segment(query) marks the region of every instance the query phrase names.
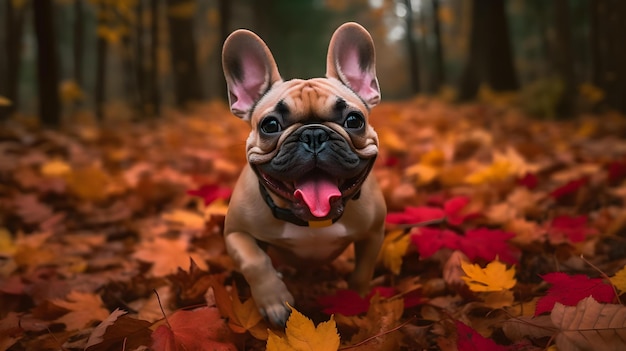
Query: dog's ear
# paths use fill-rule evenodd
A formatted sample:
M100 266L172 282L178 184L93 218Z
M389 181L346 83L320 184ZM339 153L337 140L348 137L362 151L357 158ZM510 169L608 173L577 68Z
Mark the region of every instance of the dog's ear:
M274 59L267 45L255 34L250 31L241 29L232 33L225 41L222 53L222 64L229 93L229 101L232 113L245 120L250 120L249 112L254 105L269 88L275 83L282 80Z
M349 87L363 99L370 108L374 106L380 102L380 90L376 76L374 43L368 31L360 25L353 22L349 22L344 24L337 29L333 35L330 41L327 58L327 67L326 76L330 78L336 78Z

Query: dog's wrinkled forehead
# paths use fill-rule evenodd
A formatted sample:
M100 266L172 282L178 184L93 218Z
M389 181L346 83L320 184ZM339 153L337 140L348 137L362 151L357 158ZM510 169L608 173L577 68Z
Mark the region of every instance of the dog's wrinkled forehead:
M307 80L295 79L275 84L270 91L261 98L253 110L251 120L257 122L269 114L276 114L289 117L291 123L332 122L347 108L360 111L367 117L368 109L362 100L356 94L343 84L335 79L329 78L315 78Z

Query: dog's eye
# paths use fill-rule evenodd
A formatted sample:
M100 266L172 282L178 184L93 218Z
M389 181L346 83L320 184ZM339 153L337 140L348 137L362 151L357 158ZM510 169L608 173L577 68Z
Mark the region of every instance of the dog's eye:
M359 113L355 112L351 112L347 117L344 123L344 127L350 129L359 129L363 127L365 123L364 121L364 117Z
M263 132L267 134L271 134L279 132L283 129L282 128L277 118L273 117L268 117L264 119L263 119L260 124L260 128Z

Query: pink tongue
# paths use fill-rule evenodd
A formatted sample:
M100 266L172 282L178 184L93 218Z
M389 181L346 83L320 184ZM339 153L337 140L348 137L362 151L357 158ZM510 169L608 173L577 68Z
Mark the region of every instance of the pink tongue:
M298 199L303 200L313 215L320 218L327 216L331 208L331 200L336 197L340 197L341 193L338 188L336 182L326 176L317 174L300 180L295 184L296 188L293 195Z

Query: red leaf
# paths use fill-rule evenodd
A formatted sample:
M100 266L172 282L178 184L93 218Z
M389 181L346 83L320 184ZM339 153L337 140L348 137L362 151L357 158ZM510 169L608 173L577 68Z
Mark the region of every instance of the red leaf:
M421 257L426 258L431 256L442 248L459 249L461 245L460 242L463 238L450 230L446 229L423 227L415 231L411 236L411 240L417 249Z
M207 307L192 311L178 311L167 318L169 325L160 325L152 334L153 343L152 349L156 351L181 351L220 350L236 351L236 347L230 342L231 335L229 329L221 318L217 308L211 307Z
M535 174L531 173L526 173L522 178L518 179L517 183L523 186L524 186L530 190L534 190L537 187L538 183L538 178Z
M570 242L575 243L584 241L587 234L592 234L596 232L593 228L587 228L587 215L575 216L577 217L567 216L560 216L553 219L550 225L549 234L552 241L558 241L562 238L567 238Z
M225 187L220 186L213 184L208 185L203 185L200 189L194 190L188 190L187 193L188 195L195 196L203 198L205 205L209 205L214 201L218 199L222 199L226 200L230 197L232 193L232 189Z
M362 298L355 290L338 290L335 295L329 296L322 296L318 298L318 302L323 308L324 306L323 313L332 314L336 313L348 316L356 315L362 313L367 312L369 308L371 298L377 293L382 297L388 298L393 296L396 294L396 290L391 287L375 287L369 294Z
M545 281L553 284L548 290L546 295L537 301L535 316L552 311L555 303L558 302L567 306L576 306L578 302L587 297L591 296L597 301L601 303L609 303L614 299L615 294L611 285L604 283L601 279L597 278L591 279L585 275L580 274L578 275L570 276L564 273L557 272L548 274L541 276Z
M626 176L626 159L621 161L617 161L611 162L608 166L608 180L610 184L616 184L623 180Z
M475 216L473 214L465 215L461 214L462 209L470 202L470 198L462 196L458 196L451 199L445 202L444 207L444 212L446 216L447 222L451 224L456 226L460 225L467 219L471 216Z
M485 338L473 329L460 321L454 321L457 329L457 347L458 351L506 351L507 347L496 344L493 340Z
M386 223L397 224L416 224L436 220L443 219L445 216L443 210L438 208L426 206L422 206L420 207L406 207L403 212L393 212L388 214L386 218Z
M465 235L460 242L460 249L472 261L479 258L489 261L493 261L498 256L501 261L512 264L517 263L517 252L507 241L515 236L515 234L496 229L480 228L467 230Z
M588 182L588 177L584 177L579 179L573 180L549 193L550 196L556 199L563 197L569 194L575 193L577 191Z
M355 290L339 290L333 295L319 297L317 301L323 308L323 312L327 314L333 314L337 313L346 316L350 316L368 312L371 299L377 294L384 298L390 298L398 294L398 291L392 287L384 287L380 286L372 289L370 293L363 298ZM416 290L403 295L404 301L404 308L408 308L416 306L424 301L419 292Z

